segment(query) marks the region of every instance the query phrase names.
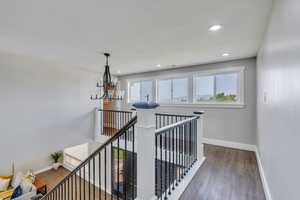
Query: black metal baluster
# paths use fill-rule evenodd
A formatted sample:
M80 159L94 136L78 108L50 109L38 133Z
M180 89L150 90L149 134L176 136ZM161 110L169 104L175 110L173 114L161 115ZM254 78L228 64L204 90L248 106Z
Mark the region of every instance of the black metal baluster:
M184 130L184 126L182 124L180 131L181 129L181 167L182 165L181 170L181 179L183 179L184 165L184 138L183 140L184 132L183 134Z
M167 145L167 140L166 136L168 135L164 134L164 149L165 153L164 166L165 171L164 176L164 184L165 188L164 186L165 198L163 199L167 199L167 147L166 149Z
M71 192L70 190L71 194L71 200L75 200L73 198L73 177L75 176L71 176L70 178L71 186Z
M85 171L85 166L87 165L84 165L84 166L83 170L84 168L83 173L83 188L84 192L83 190L84 200L86 199L86 192L85 181L86 183L85 176L86 172Z
M191 148L192 142L191 144L192 140L192 127L191 122L190 120L189 127L189 168L190 170L192 164L191 160L192 162L191 157L191 152L192 146Z
M112 118L112 112L110 112L110 119L109 123L110 131L110 135L108 136L112 136L113 134L112 124L112 120L113 116Z
M186 123L186 175L189 169L189 123Z
M111 158L110 162L107 163L112 163L113 153L113 142L110 143L111 154L110 158ZM112 200L113 198L113 187L111 187L111 189L110 193L111 195L110 194L111 199ZM112 177L112 170L111 168L111 173L110 177Z
M198 160L198 129L197 122L196 120L195 127L195 132L196 140L195 138L196 144L195 146L197 147L195 147L196 149L196 160ZM199 118L198 120L200 120ZM201 145L200 143L199 145Z
M159 136L155 135L155 194L157 195L158 194L157 189L157 185L158 179L157 172L158 168L157 170L158 167L157 164L158 166L157 153L157 137Z
M98 187L99 191L99 199L101 200L102 199L101 192L101 152L99 152L98 157L99 171L98 177L99 175L98 179L99 177L99 182L98 180L99 184L99 189Z
M91 172L90 174L91 170L90 165L90 159L88 162L88 199L90 200L91 194L91 187L90 189L91 185L91 177L90 179Z
M106 145L104 148L104 171L105 181L104 179L105 185L105 200L106 200L107 194L107 178L106 175L107 177L106 172L107 164L106 160L107 156L106 153L107 155Z
M127 200L127 174L125 174L125 170L127 159L127 131L125 131L125 150L123 162L123 170L122 168L123 172L123 184L124 196L125 198L123 199Z
M67 198L66 199L67 192L66 191L67 187L66 184L66 180L64 183L64 199L66 200Z
M186 140L186 134L187 136L186 131L186 126L184 123L184 155L183 153L184 157L184 172L183 174L185 177L186 173L186 143L187 145Z
M195 122L198 120L193 120L193 133L192 131L193 135L193 165L195 163L196 159L196 141L197 143L196 138L195 129L196 131L195 126Z
M116 117L117 112L114 112L114 116L113 120L114 118L113 123L114 130L118 130L116 126L117 115ZM114 131L114 135L116 132L117 131Z
M81 186L82 179L81 176L81 168L79 171L79 200L81 200L81 195L82 197L81 193L82 195Z
M111 123L110 115L111 115L109 111L107 111L107 126L106 124L107 128L107 136L111 135L110 123Z
M160 114L159 119L160 117L159 121L160 125L159 128L163 127L162 126L162 116Z
M95 157L93 157L93 200L95 200Z
M185 175L187 174L188 168L188 143L189 145L188 138L188 123L185 123Z
M175 153L175 146L174 142L175 144L174 136L174 132L176 128L175 126L175 129L172 130L172 154L173 158L172 161L173 159L172 164L172 179L173 185L172 190L176 189L175 188L175 157L174 159ZM172 120L173 122L173 119Z
M135 148L135 126L133 126L132 129L132 141L133 141L132 143L133 147L132 145L133 151L132 166L133 177L132 184L133 184L132 186L133 190L132 195L133 193L132 199L134 200L135 198L135 177L136 179L135 174L135 152L134 154Z
M61 185L60 188L60 198L63 200L64 195L63 192L63 185Z
M66 180L67 188L67 193L66 191L67 195L67 199L69 200L70 198L70 188L69 179Z
M119 147L119 137L117 140L117 199L119 200L119 194L120 190L119 185L119 150L120 152Z
M176 177L175 175L176 181L175 186L178 186L178 169L177 171L178 165L178 127L176 127L175 132L175 139L176 137L175 141L176 145L175 144L176 159L175 164L176 162L175 168L175 170L174 175L176 171Z
M193 135L194 126L193 119L191 122L191 168L193 166L194 162L194 133Z
M77 200L77 190L78 192L77 187L77 171L75 174L75 200Z
M159 162L160 168L160 175L159 173L160 177L160 196L162 199L163 191L163 187L162 189L163 184L163 180L162 169L163 171L162 167L163 163L162 154L163 156L162 151L162 145L163 147L162 140L162 134L160 134L160 164Z
M169 129L168 134L168 149L169 153L168 166L169 173L167 174L169 174L168 177L168 186L169 190L168 194L170 195L171 193L171 134ZM168 124L169 122L169 117L168 119Z
M188 125L188 130L189 128L188 135L189 138L188 143L189 143L188 148L189 146L188 151L188 170L190 170L191 166L191 160L190 156L191 152L191 124L190 126L191 122L189 122Z

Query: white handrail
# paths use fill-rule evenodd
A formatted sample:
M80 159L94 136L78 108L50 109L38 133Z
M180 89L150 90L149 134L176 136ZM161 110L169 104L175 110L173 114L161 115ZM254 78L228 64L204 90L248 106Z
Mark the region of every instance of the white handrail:
M197 116L193 117L177 122L173 124L171 124L161 128L155 130L155 133L156 135L169 130L174 129L174 128L183 124L185 124L193 120L201 118L199 117L201 116Z

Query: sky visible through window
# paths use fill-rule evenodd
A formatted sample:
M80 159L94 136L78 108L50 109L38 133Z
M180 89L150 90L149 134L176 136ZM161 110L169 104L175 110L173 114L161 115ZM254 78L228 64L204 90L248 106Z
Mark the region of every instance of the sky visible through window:
M230 73L228 74L221 74L204 76L196 77L194 87L196 88L195 93L195 100L199 102L206 101L234 102L238 100L238 73ZM158 89L158 102L166 102L184 103L188 102L188 93L189 89L188 78L180 78L176 79L159 80L157 85ZM147 100L147 95L149 95L149 101L152 102L154 101L153 96L153 87L154 82L151 80L147 81L143 81L132 83L130 86L130 101L135 102L139 101L146 102Z
M173 101L176 102L187 102L188 98L188 79L186 78L182 79L174 79L173 82Z
M159 91L158 94L158 98L160 102L170 102L171 100L171 87L172 81L170 80L160 80L158 84Z
M196 101L217 101L230 102L237 101L238 87L237 79L238 81L238 74L236 73L232 73L234 74L225 74L206 76L197 77L196 80Z

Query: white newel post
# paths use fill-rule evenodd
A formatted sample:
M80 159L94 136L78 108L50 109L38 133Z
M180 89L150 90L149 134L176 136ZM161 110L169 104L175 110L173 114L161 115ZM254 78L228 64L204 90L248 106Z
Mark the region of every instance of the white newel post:
M100 113L99 108L95 108L95 123L94 138L95 141L100 141L100 135L102 131L103 125L103 112L101 112Z
M199 116L200 117L197 121L197 147L198 145L197 159L200 163L204 157L204 153L203 136L203 116L204 112L202 111L199 112L194 112L194 114Z
M137 109L136 114L137 112L138 121L136 127L137 151L136 149L137 155L137 200L147 200L151 199L155 197L155 127L155 109Z

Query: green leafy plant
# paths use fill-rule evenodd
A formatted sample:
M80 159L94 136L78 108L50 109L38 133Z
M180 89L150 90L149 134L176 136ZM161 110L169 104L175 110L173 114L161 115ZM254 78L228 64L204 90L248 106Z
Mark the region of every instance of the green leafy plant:
M62 153L60 152L56 152L52 154L51 153L51 157L54 161L54 163L57 163L60 158L62 157Z

